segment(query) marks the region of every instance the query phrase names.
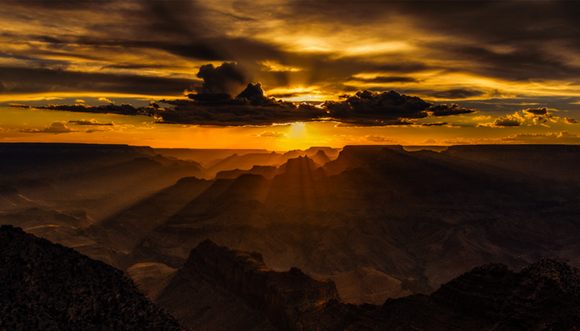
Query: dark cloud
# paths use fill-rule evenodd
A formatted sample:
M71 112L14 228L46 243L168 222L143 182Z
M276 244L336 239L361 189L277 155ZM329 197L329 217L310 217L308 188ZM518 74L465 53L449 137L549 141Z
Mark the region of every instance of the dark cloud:
M338 127L378 127L401 126L420 126L422 125L403 119L390 119L392 120L382 119L358 118L353 117L353 118L346 119L344 118L339 120Z
M432 106L428 109L429 114L433 116L448 116L465 114L472 113L477 112L475 111L477 110L460 107L456 104L451 104L450 106L446 104L442 104L438 105Z
M187 44L177 43L152 43L148 45L148 48L156 48L165 50L173 54L185 57L202 60L213 61L222 61L226 60L230 57L225 55L225 51L218 48L218 46L209 44L201 41Z
M509 116L507 118L501 117L497 118L491 125L493 127L516 127L521 125L521 122L517 119L513 117Z
M576 17L580 12L580 7L578 3L573 1L506 1L504 2L486 2L474 3L470 2L436 3L426 6L416 6L414 13L427 18L422 22L427 26L441 31L488 41L492 43L515 44L558 39L577 38L580 25ZM426 15L434 15L437 19L428 19ZM512 15L516 11L520 15Z
M88 20L83 29L87 32L82 38L71 34L49 35L11 35L10 39L44 43L50 51L27 44L38 56L42 54L61 57L90 57L77 51L78 47L121 53L125 52L138 53L144 50L158 50L189 59L216 61L235 61L256 75L255 79L270 87L285 86L295 77L304 78L304 84L324 86L334 84L354 75L366 72L391 72L392 76L382 76L366 81L380 84L418 82L406 75L419 71L438 69L448 72L453 70L512 80L576 78L580 72L567 55L550 45L580 50L578 39L580 32L580 4L576 1L321 1L296 1L253 4L245 2L229 2L225 9L209 8L199 1L144 1L132 2L128 5L113 1L64 1L9 1L2 4L10 14L21 17L21 21L40 21L58 25L54 18L62 17L66 24L69 17L88 17L92 14L105 15L112 12L126 20ZM438 61L419 62L383 55L387 60L370 59L367 54L347 57L335 54L313 53L304 54L264 40L258 41L251 33L234 37L227 33L231 25L247 23L265 17L271 18L290 26L300 27L311 25L316 28L348 31L349 26L364 27L398 20L408 24L419 37L411 43L424 54ZM259 60L272 60L306 69L300 73L268 73L259 71ZM429 95L445 99L459 99L482 95L480 91L465 89L454 89ZM85 81L85 87L101 92L104 88L94 79ZM170 88L159 84L157 90L145 83L141 93L162 94L153 91ZM145 64L116 63L108 68L137 68ZM421 38L430 33L443 37L430 44ZM69 91L72 87L60 82L57 87ZM240 91L221 91L233 96ZM94 56L106 56L99 51L95 51ZM16 58L24 54L31 55L24 52L9 57ZM179 90L189 87L191 83L183 85ZM322 27L311 22L327 24ZM256 27L246 26L250 32ZM22 81L23 86L33 86Z
M260 82L255 84L250 83L247 86L237 97L238 98L244 98L250 100L260 100L264 98L265 98L265 93Z
M242 71L236 63L229 63L225 62L216 68L211 64L201 66L196 76L203 79L203 84L197 89L198 93L194 94L188 94L189 98L195 100L196 105L219 106L244 106L248 105L270 107L294 107L293 103L287 103L271 98L266 97L265 93L262 87L261 83L252 84L248 83L245 89L234 98L233 97L237 92L249 79L243 70Z
M446 49L447 57L454 59L466 58L478 65L470 69L471 72L488 77L493 77L517 81L557 79L562 79L576 77L580 74L580 69L576 66L569 64L569 60L562 54L556 54L547 52L542 48L536 49L522 46L521 50L515 45L505 45L516 49L510 52L496 52L489 49L484 46L471 46L444 44L434 44L430 47L437 48L441 48L442 46Z
M297 57L297 61L296 66L301 67L303 62L306 64L308 77L307 83L312 85L323 84L336 84L344 81L346 77L351 77L364 72L390 72L402 74L410 74L426 70L430 67L421 62L411 61L398 61L395 63L388 63L373 61L364 56L358 57L343 57L337 58L331 55L319 54L308 54L305 58ZM393 76L397 78L402 76Z
M544 108L529 108L524 110L524 112L529 113L535 115L548 115L549 113L546 107L542 107Z
M250 79L244 71L234 62L230 63L224 62L221 66L215 67L211 64L204 65L200 67L197 77L203 79L203 85L196 90L202 94L225 94L234 95L239 92L240 87L250 82Z
M157 95L181 95L186 88L191 87L197 82L185 79L143 76L139 75L121 75L97 73L88 73L46 69L0 67L0 93L33 93L56 92L102 92Z
M21 7L25 8L29 10L34 10L38 9L43 10L69 11L84 10L103 10L105 5L114 1L103 0L95 1L65 1L43 0L37 0L35 1L11 1L10 5L17 7Z
M213 106L224 105L238 105L242 103L238 100L235 100L230 94L226 93L199 93L195 94L187 94L188 98L195 100L198 104L215 105Z
M472 113L476 110L463 108L454 104L450 106L444 105L434 106L417 97L404 95L394 91L380 93L368 91L360 91L352 95L345 95L341 101L327 101L319 107L307 104L296 105L292 103L279 100L265 95L260 83L246 85L246 89L234 98L225 93L215 94L190 94L189 96L193 101L178 100L160 101L172 105L164 111L156 112L157 116L167 123L175 123L209 125L266 125L276 123L284 123L301 121L334 120L340 122L342 126L441 126L449 124L444 122L421 124L415 123L409 120L423 118L430 115L445 116Z
M526 114L530 114L533 118L532 119L534 123L534 124L538 124L547 125L545 124L549 121L548 120L554 121L558 121L562 120L558 117L556 117L545 107L541 107L543 108L529 108L522 111L522 113Z
M371 83L401 83L418 82L418 80L414 78L410 77L400 76L378 76L370 79L366 79L354 77L350 78L359 81Z
M450 124L446 122L434 122L432 123L421 123L420 126L426 126L424 127L435 126L449 126Z
M160 101L173 106L155 114L165 123L228 126L263 125L268 125L276 123L305 122L311 121L323 117L326 113L325 111L316 107L308 105L302 105L296 106L291 103L278 101L273 101L267 105L252 105L244 99L230 99L234 101L230 104L201 103L196 100L192 101L181 100L177 101L166 100Z
M485 94L485 92L477 90L471 89L467 89L453 89L444 91L440 91L429 93L429 95L441 99L461 99L473 97L480 96Z
M47 109L65 111L84 113L102 113L124 115L152 115L152 107L142 108L136 108L129 104L122 104L120 105L112 104L97 106L92 106L81 104L70 105L62 104L60 105L51 104L43 106L36 106L33 108L43 109ZM70 121L70 123L80 125L90 125L82 121ZM23 107L30 108L29 106L23 105L10 105L14 107ZM97 124L100 125L109 125L107 124Z
M369 1L362 2L309 1L301 1L291 5L288 12L279 12L280 18L300 24L312 21L323 22L327 21L338 22L342 25L360 27L370 26L393 20L412 22L412 27L417 29L416 33L419 37L433 33L439 36L452 36L453 38L443 38L431 43L423 41L415 44L424 49L422 53L441 60L438 65L447 70L459 70L485 76L520 81L550 79L576 79L580 73L580 69L570 60L573 50L580 51L578 39L580 35L580 2L576 1ZM555 49L554 44L562 48Z
M379 93L368 91L360 91L352 95L343 96L343 101L326 101L323 105L328 111L328 116L344 122L368 125L369 121L375 125L391 123L399 121L401 119L413 119L426 117L428 115L426 110L432 105L419 98L408 96L394 91Z
M20 130L20 132L29 133L40 133L59 134L75 132L79 132L69 128L64 124L61 122L53 122L50 126L46 127L43 129L28 129Z
M303 104L297 106L290 102L281 101L265 95L261 83L250 84L234 98L231 93L236 89L239 84L247 79L234 63L224 63L216 68L212 65L202 66L197 76L205 80L200 93L187 95L194 101L180 100L163 100L159 101L173 106L160 111L155 110L155 115L165 123L171 123L224 126L263 125L301 121L311 121L323 117L327 112L311 105Z
M579 121L575 119L569 118L565 117L567 118L564 118L565 122L568 124L575 124L579 123Z
M115 125L111 122L99 122L96 120L92 119L90 120L70 120L66 122L69 124L79 125L86 126L113 126Z
M263 89L261 83L254 84L250 83L236 98L241 99L245 99L253 105L260 105L270 100L270 99L266 97Z

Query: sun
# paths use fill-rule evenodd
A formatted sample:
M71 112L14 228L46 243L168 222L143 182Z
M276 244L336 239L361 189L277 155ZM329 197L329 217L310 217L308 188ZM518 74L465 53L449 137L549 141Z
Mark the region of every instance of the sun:
M306 123L301 122L297 122L292 124L292 126L287 133L288 137L294 139L300 139L307 138L308 136L306 125Z

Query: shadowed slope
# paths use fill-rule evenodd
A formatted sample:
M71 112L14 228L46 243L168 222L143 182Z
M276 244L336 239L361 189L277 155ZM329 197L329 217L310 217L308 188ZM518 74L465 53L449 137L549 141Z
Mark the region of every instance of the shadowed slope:
M580 327L580 271L561 262L551 259L544 259L528 266L519 273L515 273L502 264L490 264L478 267L444 285L430 296L418 295L396 300L389 300L366 318L346 330L360 330L469 330L570 330Z
M193 249L185 265L174 275L164 291L157 296L156 302L173 313L188 325L199 329L226 330L340 330L360 319L365 310L357 306L340 304L337 300L338 294L333 282L314 280L295 267L287 272L275 272L267 268L260 254L246 251L229 250L225 247L220 247L207 239Z
M0 294L0 315L1 327L7 330L159 330L182 330L177 321L171 316L146 299L120 271L101 262L93 260L73 250L26 233L20 229L2 225L0 229L0 282L2 290Z

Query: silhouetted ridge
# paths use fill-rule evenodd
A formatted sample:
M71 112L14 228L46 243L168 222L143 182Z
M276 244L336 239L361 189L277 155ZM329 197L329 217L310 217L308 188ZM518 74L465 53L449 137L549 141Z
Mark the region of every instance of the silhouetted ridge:
M560 292L572 298L576 304L580 304L580 271L576 268L571 267L567 264L551 258L547 258L531 264L520 272L521 276L527 278L532 279L538 282L554 282Z
M330 159L325 152L321 149L311 158L318 164L323 165L330 161Z
M334 282L327 280L323 281L312 279L297 268L292 268L286 272L276 272L269 269L265 265L261 254L253 252L237 250L232 250L217 245L210 240L205 240L192 250L186 263L180 271L186 274L194 274L217 283L235 295L239 295L253 307L263 311L269 320L275 325L283 330L341 330L360 319L364 310L353 305L340 304L338 294Z
M267 179L272 179L277 173L278 169L274 166L260 166L256 165L249 170L243 170L237 169L233 170L221 171L216 174L216 179L233 179L238 177L244 174L250 174L261 175Z
M280 167L280 173L289 174L297 174L308 173L316 169L317 167L313 160L307 156L301 157L303 156L298 156L297 158L293 158L288 160L285 164Z
M139 292L131 281L126 278L121 271L99 261L93 260L73 250L26 233L19 228L3 225L0 229L0 323L0 329L7 330L182 330L178 322L170 315L152 303Z
M151 156L155 155L153 148L123 145L89 144L51 143L0 143L0 181L4 178L15 179L22 176L30 178L43 176L46 170L51 171L51 176L64 175L80 171L85 171L132 160L138 157Z
M375 145L367 146L345 146L338 156L338 158L324 165L324 167L328 172L331 175L339 174L345 170L351 168L365 166L375 163L380 153L386 146Z
M385 304L358 323L352 326L347 330L408 330L412 329L445 330L566 330L580 328L580 305L578 300L580 285L580 271L554 259L544 259L528 266L519 273L515 273L502 264L490 264L475 268L445 284L430 296L418 295L396 300L389 299Z

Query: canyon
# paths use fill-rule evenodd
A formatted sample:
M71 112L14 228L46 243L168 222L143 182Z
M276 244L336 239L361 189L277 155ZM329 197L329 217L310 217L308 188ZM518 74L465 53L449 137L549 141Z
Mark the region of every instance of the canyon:
M257 150L177 150L119 145L41 144L0 144L0 222L63 245L126 272L149 298L178 318L182 325L196 329L245 329L249 330L310 329L324 325L327 330L373 330L385 325L402 325L399 329L410 329L411 321L417 320L410 311L439 311L442 316L471 316L471 323L442 318L439 329L477 329L478 318L516 330L543 323L546 316L533 317L534 306L504 307L506 303L489 303L485 312L457 311L457 306L468 307L468 303L450 303L459 300L474 302L494 292L489 279L499 277L505 286L497 297L523 298L528 282L547 283L536 274L554 274L553 268L574 276L579 263L580 174L575 170L580 161L580 146L552 145L510 145L454 146L430 149L395 146L345 146L342 150L316 146L305 151L277 152ZM577 319L562 309L562 325L573 325ZM561 292L547 292L538 284L540 295L562 297ZM517 312L525 322L509 320L507 311ZM576 291L574 286L554 284L568 294ZM476 294L460 299L463 286ZM577 305L574 293L565 305Z

